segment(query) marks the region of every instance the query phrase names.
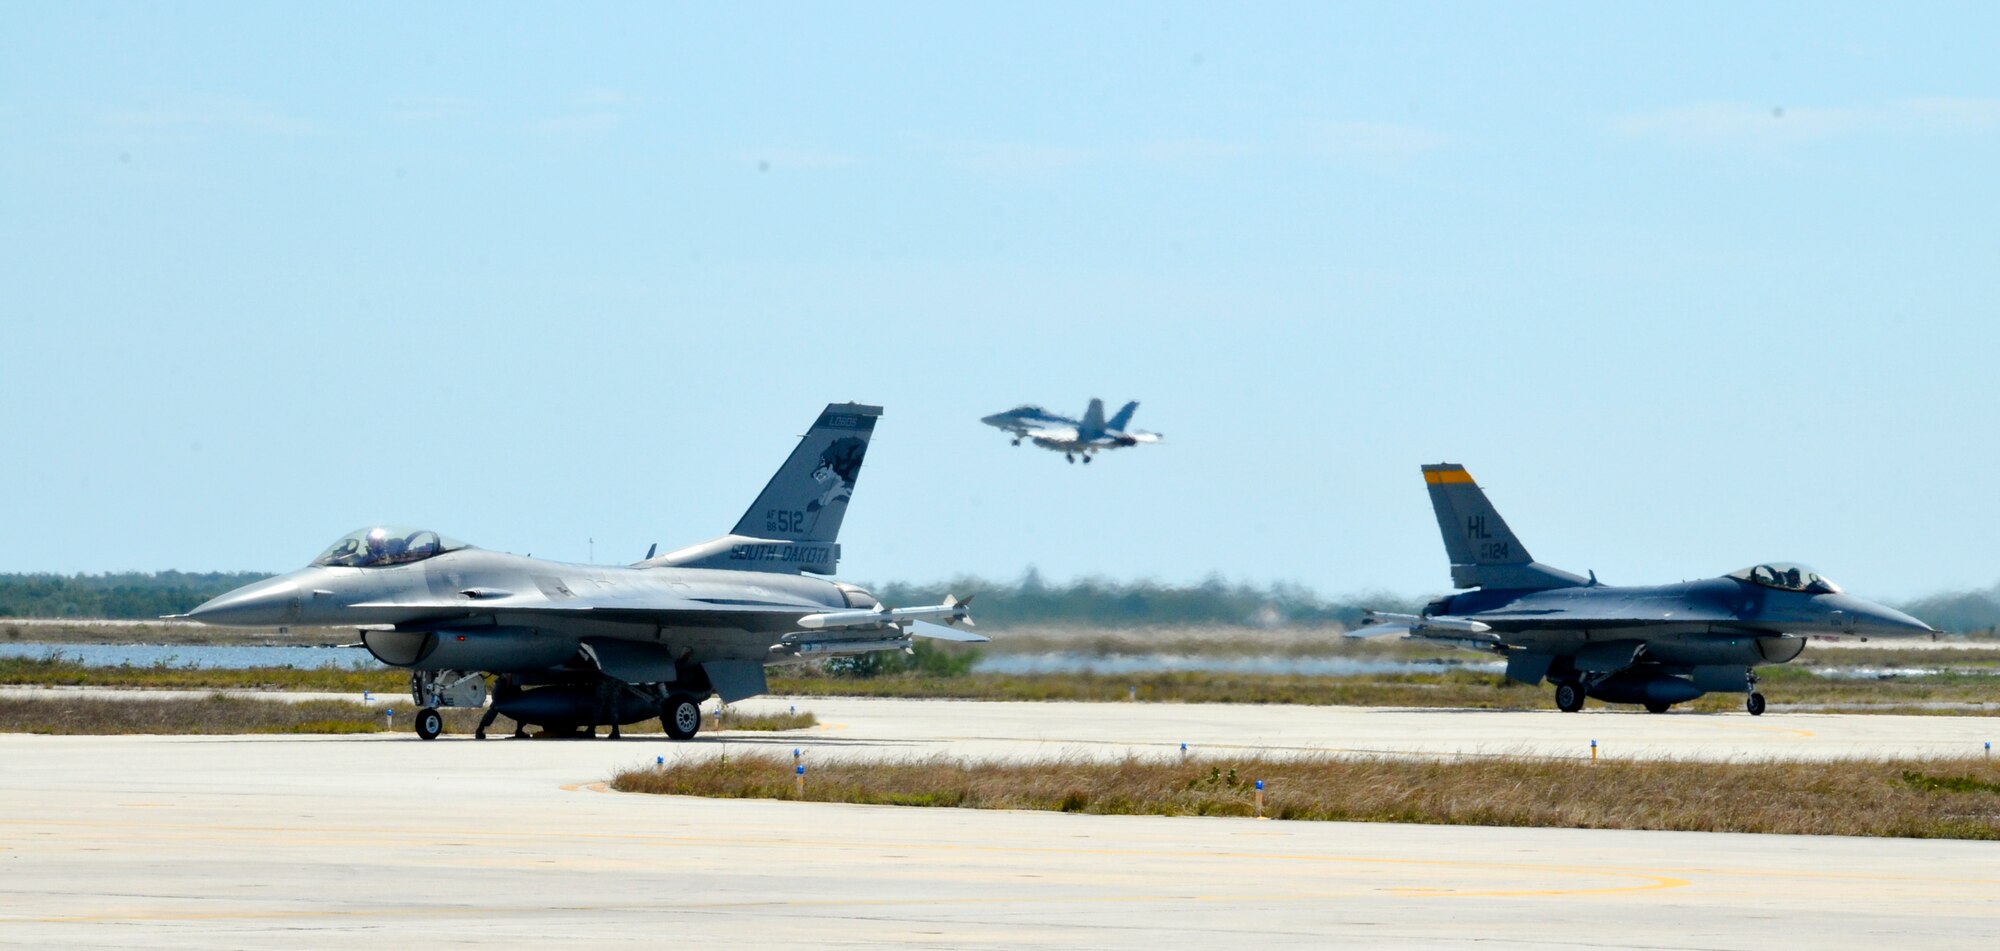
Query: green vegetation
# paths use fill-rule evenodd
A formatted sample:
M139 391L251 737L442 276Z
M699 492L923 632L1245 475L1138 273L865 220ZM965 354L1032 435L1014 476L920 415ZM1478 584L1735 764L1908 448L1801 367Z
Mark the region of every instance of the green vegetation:
M927 584L893 582L870 586L877 598L891 605L936 604L947 594L978 596L973 613L981 625L1002 628L1024 625L1051 624L1099 628L1225 626L1241 627L1358 625L1364 609L1408 611L1420 608L1422 602L1376 591L1329 601L1303 585L1280 582L1267 586L1228 582L1217 574L1196 585L1175 585L1152 581L1121 582L1100 578L1084 578L1064 584L1047 584L1031 566L1019 581L1010 583L968 576Z
M909 652L883 651L828 660L822 668L828 676L840 678L867 679L889 676L910 676L930 678L953 678L969 676L981 653L976 648L943 648L929 640L915 639Z
M936 583L887 582L870 586L879 599L893 605L934 604L946 594L979 595L976 614L982 624L998 629L1039 626L1119 630L1138 628L1232 627L1253 630L1277 626L1350 628L1358 624L1364 610L1415 611L1425 599L1370 591L1330 599L1303 585L1283 582L1266 585L1230 582L1218 575L1192 585L1086 578L1059 584L1046 583L1031 566L1019 580L1010 582L967 576ZM48 573L0 574L0 617L145 620L186 611L213 596L270 575L256 572L194 572L168 571L63 575ZM1894 605L1948 631L1993 633L2000 628L2000 585L1983 590L1941 593Z
M195 573L168 571L156 573L132 572L66 575L38 573L0 575L0 617L34 618L149 619L168 614L183 613L214 596L270 575L252 572L217 572Z
M807 800L889 805L1040 810L1120 815L1249 816L1257 814L1255 781L1265 783L1263 815L1276 819L1977 839L2000 839L2000 767L1984 759L1723 763L1652 761L1588 763L1530 759L1439 761L1368 759L1197 759L1186 761L1129 758L1106 762L1070 760L1026 764L959 761L848 761L809 764L804 795ZM732 798L799 799L790 758L757 754L622 771L610 784L619 791ZM1954 775L1949 781L1928 781L1939 772Z

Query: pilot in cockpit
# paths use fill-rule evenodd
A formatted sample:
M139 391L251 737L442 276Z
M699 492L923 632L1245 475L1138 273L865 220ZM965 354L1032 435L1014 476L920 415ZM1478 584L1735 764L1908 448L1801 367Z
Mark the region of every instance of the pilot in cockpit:
M377 527L368 532L366 536L367 553L362 562L365 565L376 565L392 563L400 557L403 547L402 538L391 535L385 528Z

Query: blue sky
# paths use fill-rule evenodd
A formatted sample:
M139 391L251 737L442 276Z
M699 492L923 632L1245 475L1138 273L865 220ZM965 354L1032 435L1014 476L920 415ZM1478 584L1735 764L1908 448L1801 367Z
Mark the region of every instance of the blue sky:
M1860 593L1896 598L1993 583L1993 312L1999 297L2000 9L1984 3L1886 10L1860 5L801 5L722 10L688 6L76 5L0 6L0 521L0 570L288 569L346 530L378 520L424 524L492 548L611 562L723 533L825 401L855 399L888 407L844 533L843 576L864 580L1019 575L1302 581L1325 592L1441 590L1448 578L1417 465L1465 462L1540 560L1617 582L1676 581L1777 557L1811 562ZM1090 396L1143 401L1136 421L1169 441L1074 467L978 426L977 417L1024 401L1077 410Z

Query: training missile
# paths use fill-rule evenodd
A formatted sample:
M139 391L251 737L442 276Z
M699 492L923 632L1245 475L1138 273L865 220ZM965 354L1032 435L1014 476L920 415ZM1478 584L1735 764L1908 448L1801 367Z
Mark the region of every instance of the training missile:
M787 643L776 646L786 654L800 656L855 654L883 651L908 649L911 645L910 638L831 640Z

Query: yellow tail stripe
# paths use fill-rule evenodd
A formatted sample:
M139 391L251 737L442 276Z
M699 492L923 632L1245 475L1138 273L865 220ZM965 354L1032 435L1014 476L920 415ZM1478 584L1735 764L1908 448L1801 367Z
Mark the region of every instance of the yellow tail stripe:
M1469 473L1462 469L1454 469L1450 470L1426 470L1424 473L1426 484L1472 484L1473 480Z

